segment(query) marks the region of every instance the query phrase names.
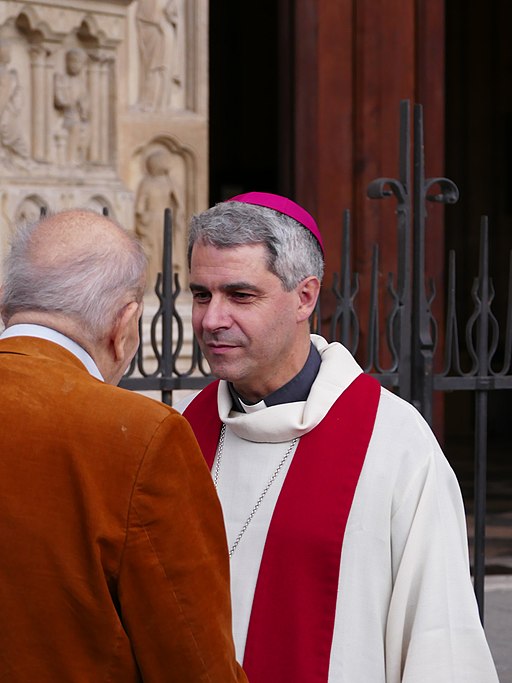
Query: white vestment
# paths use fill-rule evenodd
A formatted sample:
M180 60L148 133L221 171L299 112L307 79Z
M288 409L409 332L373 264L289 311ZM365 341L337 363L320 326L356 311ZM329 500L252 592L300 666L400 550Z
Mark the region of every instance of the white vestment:
M479 618L469 570L465 517L459 485L431 430L415 408L382 387L376 421L351 508L344 537L328 683L498 683L497 675ZM223 508L230 549L294 437L308 432L319 423L342 392L362 371L350 354L340 343L329 343L314 334L312 340L323 360L307 401L264 407L246 414L231 411L232 399L225 382L219 383L218 404L220 419L228 426L218 475L218 491ZM255 587L270 519L292 458L288 458L260 505L231 558L231 583L235 645L238 660L242 662ZM186 400L176 407L183 410L190 401ZM216 473L217 457L211 472Z

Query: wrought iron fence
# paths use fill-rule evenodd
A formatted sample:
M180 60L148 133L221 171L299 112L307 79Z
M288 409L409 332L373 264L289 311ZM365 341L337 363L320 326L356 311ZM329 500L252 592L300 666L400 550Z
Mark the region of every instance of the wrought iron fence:
M397 226L397 277L389 277L387 289L392 309L381 327L379 320L378 280L379 266L379 249L374 247L371 269L371 285L365 334L366 350L362 368L415 406L431 424L434 392L473 391L475 406L474 471L474 547L473 570L475 591L482 621L484 604L487 449L487 404L490 391L512 388L511 360L512 354L512 268L511 264L507 317L504 338L501 345L499 325L491 309L494 292L489 272L489 248L487 219L482 217L479 270L471 292L475 308L465 324L465 340L462 346L459 337L460 321L457 314L456 279L456 256L452 251L449 256L444 348L441 371L434 370L434 356L439 349L438 326L431 309L436 294L433 285L427 293L425 273L425 230L427 202L456 203L459 191L452 181L443 177L426 178L424 170L423 125L422 107L414 104L412 136L410 103L403 101L400 110L399 178L379 178L370 183L367 195L373 199L395 198ZM187 333L176 303L182 293L179 278L172 273L172 216L167 209L164 216L164 243L163 268L155 287L159 307L151 321L149 342L156 360L149 363L144 359L143 342L120 385L133 390L161 392L162 401L171 405L173 390L200 390L213 379L194 338L188 366L183 370L183 349ZM360 333L362 316L358 313L356 304L359 284L358 273L352 273L350 259L350 216L348 210L343 217L343 240L340 272L334 276L332 291L336 303L330 326L330 339L341 341L361 362ZM321 314L319 304L311 321L312 332L320 332ZM390 359L385 367L381 362L382 326L385 331L386 354ZM470 358L470 367L464 371L461 361L462 352ZM498 346L502 349L501 364L496 368Z

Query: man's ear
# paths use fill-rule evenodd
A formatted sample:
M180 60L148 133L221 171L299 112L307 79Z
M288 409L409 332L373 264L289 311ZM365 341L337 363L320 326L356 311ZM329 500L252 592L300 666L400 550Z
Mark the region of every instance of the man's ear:
M138 334L138 325L140 305L136 302L132 301L124 307L120 315L117 319L113 327L111 335L111 342L116 362L125 362L129 354L132 356L137 347L136 343L134 349L134 336ZM132 360L130 356L128 363Z
M321 285L320 282L316 276L309 276L300 282L296 290L299 297L299 306L297 310L297 321L300 322L307 320L314 311L319 294Z

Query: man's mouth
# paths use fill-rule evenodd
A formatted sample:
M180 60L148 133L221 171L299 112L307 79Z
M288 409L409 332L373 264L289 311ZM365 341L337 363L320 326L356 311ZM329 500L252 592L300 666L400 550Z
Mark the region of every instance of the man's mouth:
M221 351L237 348L237 345L233 344L229 344L221 342L206 342L206 346L210 351L214 352L223 352Z

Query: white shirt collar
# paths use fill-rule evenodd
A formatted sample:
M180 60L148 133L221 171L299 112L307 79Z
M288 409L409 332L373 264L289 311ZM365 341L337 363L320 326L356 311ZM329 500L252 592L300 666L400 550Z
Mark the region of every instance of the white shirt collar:
M95 362L88 352L74 341L61 333L51 328L37 324L16 324L7 328L0 334L0 338L8 338L20 336L28 336L42 339L53 342L66 349L81 361L91 375L99 380L104 381L104 380Z

